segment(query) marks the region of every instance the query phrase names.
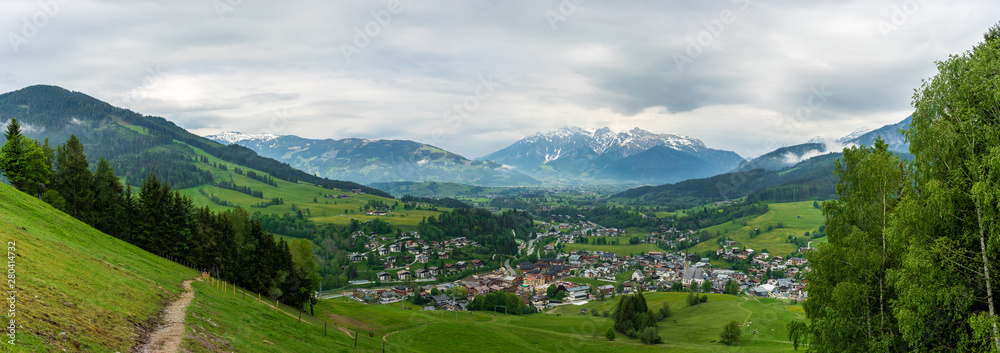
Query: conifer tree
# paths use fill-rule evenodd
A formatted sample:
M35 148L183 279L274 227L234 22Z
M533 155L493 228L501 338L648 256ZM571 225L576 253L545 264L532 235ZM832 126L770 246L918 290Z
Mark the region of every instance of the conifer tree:
M93 177L82 145L75 135L71 135L65 144L58 147L56 159L55 186L65 201L65 207L64 212L88 224L94 225L93 214L94 192L92 187Z
M39 184L44 184L48 182L50 175L50 170L46 166L44 153L34 140L23 136L19 123L16 118L12 118L7 127L5 134L6 141L0 149L0 169L9 182L17 189L33 195L39 193Z

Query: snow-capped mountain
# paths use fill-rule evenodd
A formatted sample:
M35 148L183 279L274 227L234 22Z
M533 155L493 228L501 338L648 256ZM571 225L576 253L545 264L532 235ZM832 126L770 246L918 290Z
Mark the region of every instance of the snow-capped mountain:
M280 136L265 133L255 134L232 131L228 131L207 137L207 138L226 144L236 144L242 141L248 140L267 141L276 139Z
M611 182L633 182L654 183L673 182L689 178L709 176L731 170L744 160L734 152L717 150L706 147L702 141L691 137L674 134L659 134L637 128L626 131L615 131L606 127L594 130L589 130L576 127L565 127L557 130L536 134L522 139L503 149L480 158L508 165L535 177L561 182L575 182L601 180Z
M279 136L268 134L252 134L237 132L228 132L205 137L226 144L237 144L255 151L261 155L276 159L308 173L366 184L401 181L426 181L449 182L488 186L524 186L540 184L537 180L494 162L474 161L436 147L408 140L370 140L353 138L338 140L318 140L289 135Z
M903 153L909 153L909 144L901 131L908 129L913 116L910 116L898 123L886 125L880 128L852 138L851 134L837 141L843 140L849 143L868 146L873 145L876 138L881 137L888 145L888 150Z

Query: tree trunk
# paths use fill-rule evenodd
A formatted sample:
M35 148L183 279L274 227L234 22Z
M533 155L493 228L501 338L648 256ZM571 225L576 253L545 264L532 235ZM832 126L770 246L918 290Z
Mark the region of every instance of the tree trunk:
M992 290L991 277L989 269L990 265L987 255L987 250L985 240L984 227L983 229L981 210L978 204L976 206L977 215L979 226L979 230L982 260L983 260L984 273L986 284L987 294L993 333L994 344L997 351L1000 352L1000 330L998 330L996 319L996 315Z

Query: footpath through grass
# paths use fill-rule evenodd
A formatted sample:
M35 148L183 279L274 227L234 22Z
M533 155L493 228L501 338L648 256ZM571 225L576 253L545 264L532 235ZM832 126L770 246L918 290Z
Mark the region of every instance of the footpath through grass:
M61 351L80 352L128 352L140 337L140 333L154 328L163 306L181 293L181 281L195 277L195 272L182 266L149 253L125 242L102 233L34 198L0 183L0 237L5 247L13 247L13 262L8 258L8 267L13 264L16 300L14 304L16 329L16 351L31 352ZM9 351L8 336L0 346Z

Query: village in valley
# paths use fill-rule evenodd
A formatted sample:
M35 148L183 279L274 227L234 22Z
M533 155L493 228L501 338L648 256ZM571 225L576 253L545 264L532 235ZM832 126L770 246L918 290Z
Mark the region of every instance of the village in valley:
M607 243L636 241L635 237L625 237L622 229L606 228L584 219L573 223L539 223L539 228L549 230L519 244L520 254L527 254L520 261L494 256L483 259L458 260L450 256L456 251L467 252L481 246L477 242L462 238L439 241L426 241L416 232L404 232L396 239L375 235L355 234L356 238L366 241L367 252L350 254L351 261L357 263L377 263L384 267L372 279L351 281L355 288L319 294L321 298L347 297L366 304L391 304L406 300L422 306L426 310L466 310L474 297L497 291L513 293L540 311L562 305L581 305L588 302L636 292L687 292L739 294L801 301L807 296L802 279L810 267L803 254L813 248L801 247L791 256L778 256L742 246L731 240L720 241L717 250L707 257L676 249L625 255L610 251L566 250L565 245L600 237ZM683 242L698 241L695 231L666 228L638 238L640 243L663 244L672 248Z

